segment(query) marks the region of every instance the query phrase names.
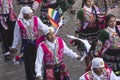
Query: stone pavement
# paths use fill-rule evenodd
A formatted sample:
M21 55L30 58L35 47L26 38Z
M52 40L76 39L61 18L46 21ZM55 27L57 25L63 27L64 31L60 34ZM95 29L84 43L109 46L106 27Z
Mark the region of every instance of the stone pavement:
M0 49L0 80L26 80L25 77L24 65L20 66L22 65L15 65L11 62L13 61L5 62L3 59L2 52ZM76 24L75 25L76 21L76 15L74 15L70 14L69 9L66 13L65 11L65 21L66 25L58 31L58 35L62 37L63 37L63 38L69 47L73 49L74 51L79 52L76 49L76 47L74 47L69 44L69 40L71 39L67 38L65 34L69 34L74 35L74 31ZM69 57L65 56L64 60L67 65L69 71L71 76L71 80L78 80L81 75L85 72L85 65L83 60L83 62L77 61L79 60L72 59ZM79 4L81 4L81 0L76 0L76 2L74 6L77 10L78 10L81 5ZM15 11L18 13L20 9L21 6L16 5L15 1L14 3ZM120 9L116 10L114 12L117 17L120 18ZM39 13L37 12L38 14L35 15L39 15Z

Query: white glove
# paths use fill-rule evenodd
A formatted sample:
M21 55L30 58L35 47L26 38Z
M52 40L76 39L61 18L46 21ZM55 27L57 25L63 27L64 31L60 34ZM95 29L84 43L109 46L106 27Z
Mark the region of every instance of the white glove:
M39 5L40 4L36 1L34 1L32 7L33 10L36 11Z

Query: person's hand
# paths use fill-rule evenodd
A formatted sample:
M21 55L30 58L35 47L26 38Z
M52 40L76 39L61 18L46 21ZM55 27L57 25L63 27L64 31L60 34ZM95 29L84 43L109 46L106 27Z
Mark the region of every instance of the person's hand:
M38 80L43 80L41 76L39 76L35 79Z
M39 2L35 1L34 0L32 7L32 8L34 11L35 12L39 6L41 4Z
M11 53L16 53L17 52L16 48L9 48Z

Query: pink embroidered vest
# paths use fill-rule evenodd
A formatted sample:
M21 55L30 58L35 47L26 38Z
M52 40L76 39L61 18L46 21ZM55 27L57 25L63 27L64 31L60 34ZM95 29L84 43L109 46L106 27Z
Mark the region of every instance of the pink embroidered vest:
M21 20L18 20L17 22L20 28L22 38L25 39L30 39L28 35L32 33L29 33L25 26L23 24ZM37 39L38 37L38 31L39 33L38 28L38 23L37 16L34 16L33 18L33 22L34 24L32 29L33 33L32 32L33 35L31 36L35 38L33 39ZM27 27L32 27L30 26L29 26Z
M110 76L112 71L110 68L105 68L104 71L106 73L103 73L103 76L105 74L104 78L105 79L100 79L103 80L110 80ZM86 80L98 80L92 75L92 71L88 71L84 76Z
M47 43L43 42L42 41L41 46L44 52L44 57L43 58L45 65L52 66L55 64L56 64L55 61L56 63L55 58L56 57L57 58L57 63L59 63L61 63L63 60L63 48L64 48L62 39L57 37L57 42L56 53L53 53L51 49L50 51L49 45L48 47ZM53 55L56 54L56 56Z

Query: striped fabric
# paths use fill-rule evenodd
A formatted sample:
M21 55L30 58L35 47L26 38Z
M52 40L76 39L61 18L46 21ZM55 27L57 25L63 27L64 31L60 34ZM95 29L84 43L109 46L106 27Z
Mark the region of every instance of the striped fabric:
M48 17L51 23L54 28L58 28L59 27L58 22L59 22L60 14L59 12L51 8L48 8Z

